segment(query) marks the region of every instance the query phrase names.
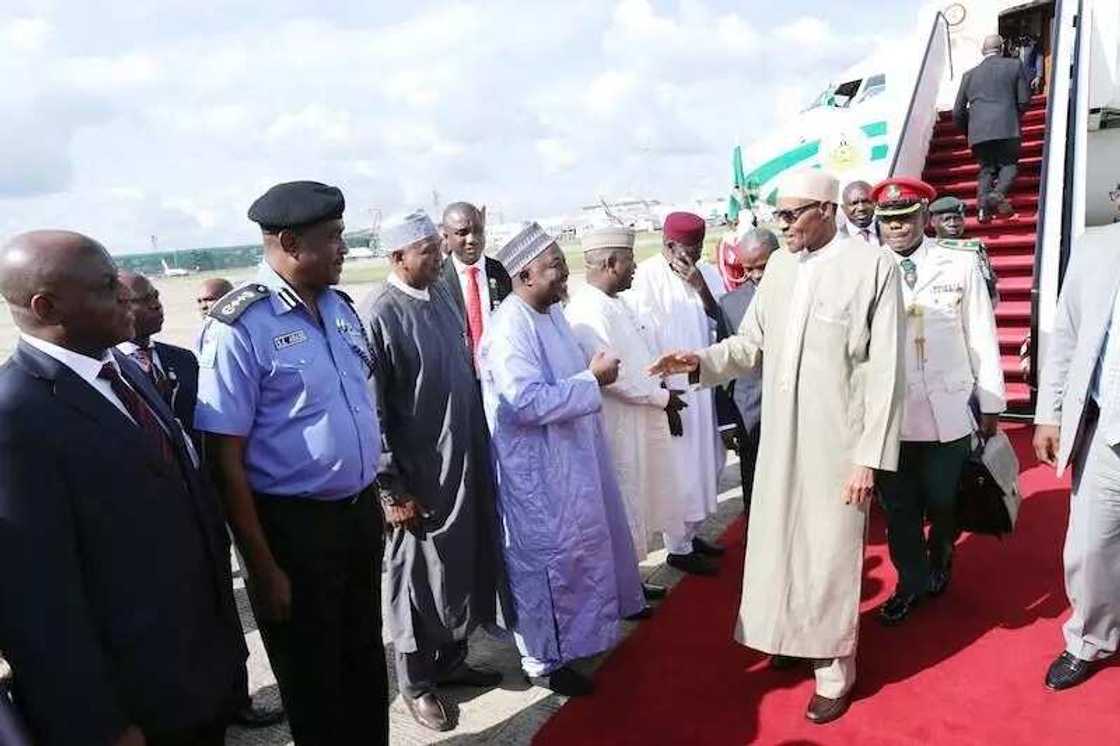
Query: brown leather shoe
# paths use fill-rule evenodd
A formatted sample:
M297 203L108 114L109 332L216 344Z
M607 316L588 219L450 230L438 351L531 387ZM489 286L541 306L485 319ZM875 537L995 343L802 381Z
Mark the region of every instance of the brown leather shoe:
M815 724L825 724L840 718L847 710L850 703L850 695L846 695L838 699L830 699L814 693L809 702L806 712L806 719Z
M415 699L403 697L405 703L410 713L418 724L435 731L442 732L451 730L452 725L442 702L434 693L428 692Z

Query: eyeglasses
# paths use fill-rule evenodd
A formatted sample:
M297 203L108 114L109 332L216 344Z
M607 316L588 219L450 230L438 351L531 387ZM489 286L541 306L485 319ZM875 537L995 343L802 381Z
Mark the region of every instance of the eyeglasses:
M778 222L791 225L795 222L805 213L811 209L820 205L820 201L814 201L791 210L777 210L774 215Z

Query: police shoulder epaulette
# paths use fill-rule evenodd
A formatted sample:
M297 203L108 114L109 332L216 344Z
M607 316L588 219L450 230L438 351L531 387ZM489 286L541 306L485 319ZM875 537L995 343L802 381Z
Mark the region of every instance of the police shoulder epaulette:
M232 324L254 303L269 296L270 292L267 286L256 283L249 283L236 288L225 295L211 307L208 316L227 324Z
M960 251L969 251L976 252L982 248L982 242L978 239L937 239L937 245L942 248Z

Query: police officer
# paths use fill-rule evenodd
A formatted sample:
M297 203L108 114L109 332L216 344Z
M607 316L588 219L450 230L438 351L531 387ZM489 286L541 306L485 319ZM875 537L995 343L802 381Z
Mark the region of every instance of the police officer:
M981 273L994 307L999 299L996 276L991 264L987 250L981 239L969 239L965 237L965 204L959 199L952 196L945 196L932 201L929 206L930 222L935 231L939 246L948 249L975 253L979 259Z
M314 182L277 184L254 202L247 213L263 233L264 261L255 280L235 288L214 305L201 343L197 429L203 431L235 538L246 561L250 594L296 744L387 743L387 678L382 641L379 595L383 520L374 485L380 449L379 423L365 383L373 368L364 329L348 297L330 286L338 283L347 249L343 239L344 196L337 188Z
M901 623L924 596L943 594L949 581L953 544L957 535L955 521L957 484L972 447L971 437L977 426L983 435L993 435L1006 402L993 309L975 254L943 247L924 234L929 202L936 195L932 187L917 179L895 178L879 183L872 192L884 245L891 250L899 266L906 316L905 368L907 388L897 472L878 474L878 487L888 520L888 542L891 559L899 574L899 583L890 599L878 610L881 622L890 625ZM978 424L969 409L969 399L975 395L982 413ZM923 527L927 516L932 526L927 539Z

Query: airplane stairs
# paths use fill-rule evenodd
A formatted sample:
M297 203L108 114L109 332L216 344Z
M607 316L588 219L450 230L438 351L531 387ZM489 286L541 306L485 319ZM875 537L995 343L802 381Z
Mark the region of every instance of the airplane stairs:
M1017 217L1001 218L994 214L991 223L982 226L977 219L977 192L979 168L970 151L965 134L956 128L948 111L940 112L922 178L937 190L939 196L954 195L966 203L966 238L980 238L987 248L998 282L1000 301L995 310L1003 369L1006 383L1009 413L1028 413L1030 406L1030 390L1020 366L1020 350L1031 329L1031 296L1039 213L1039 196L1046 121L1046 96L1035 95L1021 119L1022 143L1018 174L1008 196L1017 213Z

